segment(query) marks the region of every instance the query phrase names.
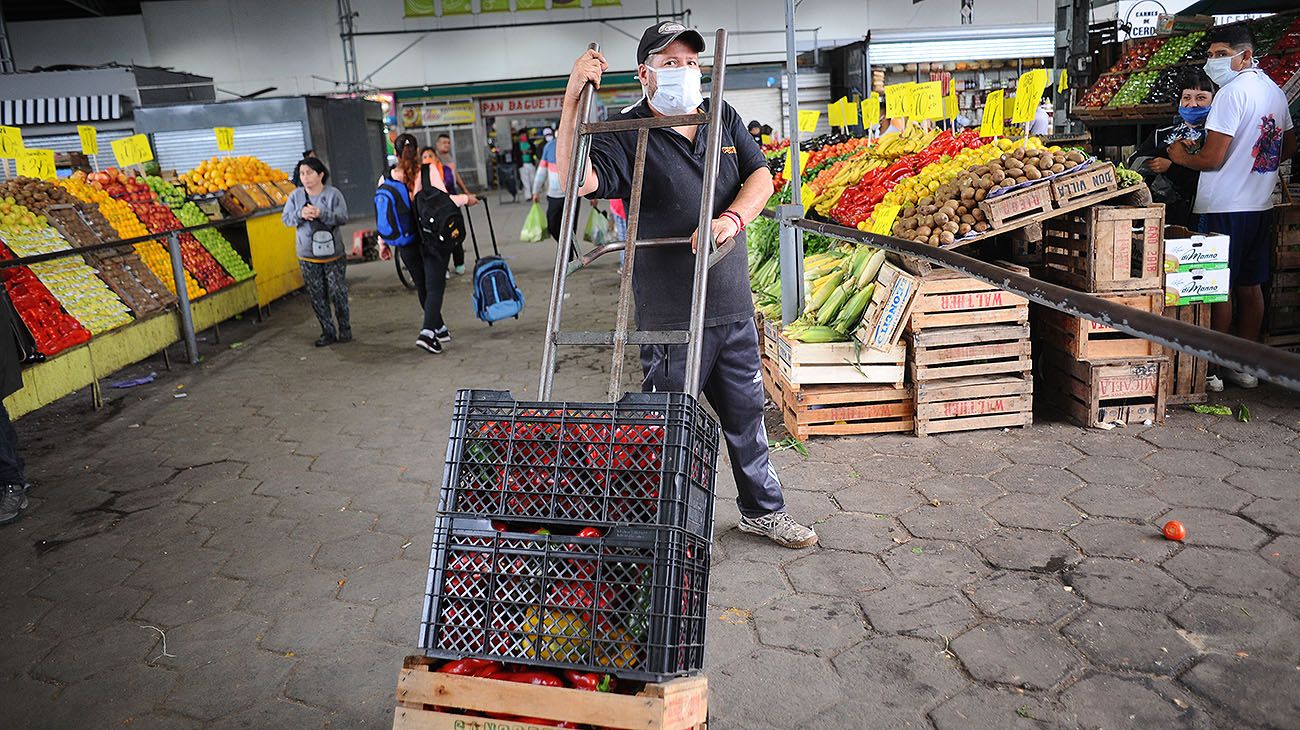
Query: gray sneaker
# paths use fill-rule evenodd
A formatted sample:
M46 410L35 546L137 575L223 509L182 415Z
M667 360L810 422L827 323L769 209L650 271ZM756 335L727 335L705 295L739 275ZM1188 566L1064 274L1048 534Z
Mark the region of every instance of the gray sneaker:
M756 518L742 517L737 528L743 532L765 536L781 546L794 549L801 549L817 544L818 538L814 530L797 522L786 511L778 511Z
M22 512L28 505L27 490L24 485L6 485L0 489L0 525L6 525L17 521L21 516Z

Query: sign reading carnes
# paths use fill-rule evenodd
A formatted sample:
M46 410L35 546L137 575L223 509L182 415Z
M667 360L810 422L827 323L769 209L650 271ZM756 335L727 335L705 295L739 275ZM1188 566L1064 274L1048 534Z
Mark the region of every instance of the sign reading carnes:
M543 115L558 115L563 109L563 95L546 95L525 97L485 99L480 101L480 115L486 117L528 115L534 114Z

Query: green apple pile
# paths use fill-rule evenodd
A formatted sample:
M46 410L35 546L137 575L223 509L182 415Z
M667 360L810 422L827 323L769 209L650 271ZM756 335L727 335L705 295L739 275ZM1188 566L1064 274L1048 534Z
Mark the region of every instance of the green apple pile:
M216 259L235 281L245 281L255 274L219 231L211 228L197 230L192 234L212 256ZM208 223L208 217L192 202L186 202L176 212L177 218L187 227Z
M169 207L175 209L179 208L187 202L186 194L178 187L174 186L157 176L148 175L144 177L146 184L159 198L165 204Z

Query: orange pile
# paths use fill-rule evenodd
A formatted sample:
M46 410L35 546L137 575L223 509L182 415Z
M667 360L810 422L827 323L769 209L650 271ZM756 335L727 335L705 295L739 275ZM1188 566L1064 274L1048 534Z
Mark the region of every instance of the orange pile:
M288 176L282 171L271 167L255 157L248 156L222 158L214 157L203 162L192 171L180 175L180 179L186 186L190 194L204 194L225 190L235 185L242 184L287 180Z
M84 202L95 203L121 239L126 239L149 235L149 231L139 220L126 202L112 198L107 192L86 182L85 172L78 171L70 178L57 180L59 184L75 197ZM165 282L171 277L164 277Z

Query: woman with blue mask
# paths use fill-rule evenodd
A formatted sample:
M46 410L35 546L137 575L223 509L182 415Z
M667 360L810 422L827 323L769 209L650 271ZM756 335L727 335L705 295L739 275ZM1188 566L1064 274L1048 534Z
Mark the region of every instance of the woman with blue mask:
M1186 139L1198 147L1203 137L1205 121L1210 111L1214 94L1212 81L1199 69L1186 69L1184 73L1178 115L1172 126L1159 129L1140 146L1129 160L1130 167L1144 176L1155 201L1166 204L1166 219L1168 223L1195 229L1195 217L1192 212L1198 186L1199 172L1172 162L1168 156L1168 147L1173 141Z

